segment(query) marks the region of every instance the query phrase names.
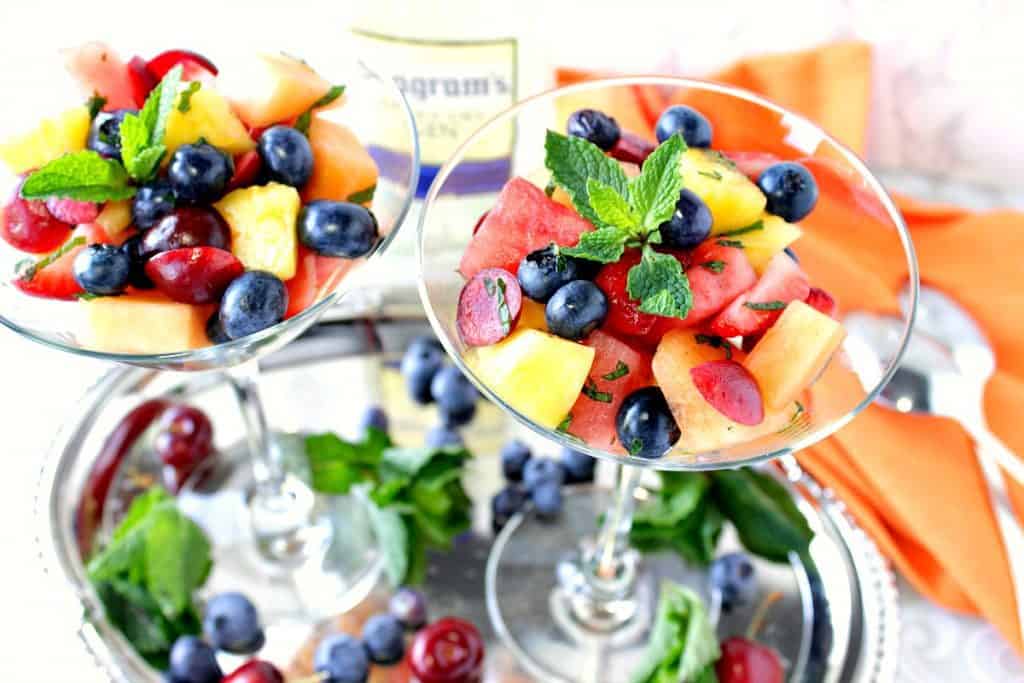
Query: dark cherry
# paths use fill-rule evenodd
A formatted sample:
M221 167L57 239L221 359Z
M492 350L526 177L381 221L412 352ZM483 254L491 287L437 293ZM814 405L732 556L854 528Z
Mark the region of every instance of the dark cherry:
M261 660L254 659L247 662L230 674L224 677L221 683L284 683L284 678L281 672L271 663Z
M159 430L154 440L154 450L163 463L172 467L179 472L189 474L213 453L213 429L209 418L200 410L194 407L182 404L173 406L163 413L159 425Z
M446 617L417 632L408 651L406 660L416 680L420 683L477 683L481 678L484 653L484 644L480 633L472 623L453 617Z
M142 258L147 259L161 252L188 247L208 246L230 251L230 228L221 216L215 211L209 208L185 206L176 208L173 212L163 218L145 234L140 244L139 253Z

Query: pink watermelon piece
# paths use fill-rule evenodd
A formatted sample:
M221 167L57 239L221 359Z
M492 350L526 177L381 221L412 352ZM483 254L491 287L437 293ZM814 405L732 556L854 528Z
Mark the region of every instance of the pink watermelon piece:
M123 108L137 108L139 104L136 99L136 88L130 71L127 65L112 48L102 42L90 42L75 48L70 48L63 51L66 68L80 84L87 95L98 94L106 99L105 112Z
M576 246L581 234L593 230L593 226L574 211L548 198L543 191L524 179L517 176L506 183L493 207L480 225L463 255L459 270L468 280L485 268L500 268L516 274L520 262L528 253L547 246L553 242L561 246Z
M651 368L652 356L601 330L596 330L583 341L585 345L595 349L595 356L589 375L586 392L581 394L571 410L571 419L568 431L594 447L603 448L624 452L618 444L616 432L616 415L624 399L635 390L653 384L653 377Z
M783 252L773 257L757 284L749 291L739 296L711 322L710 329L712 333L725 337L756 335L765 331L777 320L786 304L796 300L805 301L810 291L808 278L795 261Z

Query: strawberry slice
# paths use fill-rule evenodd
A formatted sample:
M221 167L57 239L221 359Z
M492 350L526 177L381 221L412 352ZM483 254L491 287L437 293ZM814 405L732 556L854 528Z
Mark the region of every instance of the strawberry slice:
M710 323L710 332L723 337L755 335L765 331L778 319L786 305L792 301L802 301L806 299L810 290L807 276L793 260L784 253L779 253L773 258L757 283L750 291L739 296Z
M218 75L218 69L209 59L193 51L179 49L164 51L147 62L147 68L159 82L171 69L180 64L183 68L182 75L183 79L195 79L206 74L214 76Z
M71 248L65 253L42 267L37 268L31 278L19 277L11 281L14 286L24 293L44 298L71 300L84 291L73 276L73 262L76 255L88 244L103 243L112 243L101 228L93 224L80 226L72 232L68 241L83 237L85 243Z
M834 298L826 291L820 288L815 287L811 287L808 295L804 301L810 306L820 312L833 318L837 317L838 308L837 303Z
M258 176L262 166L262 162L258 151L254 150L250 150L234 158L235 171L228 184L228 189L231 190L249 186L254 183Z

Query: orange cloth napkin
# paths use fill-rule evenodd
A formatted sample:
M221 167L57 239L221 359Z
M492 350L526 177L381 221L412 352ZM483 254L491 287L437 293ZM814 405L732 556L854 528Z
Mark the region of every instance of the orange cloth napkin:
M799 456L806 469L840 496L863 527L908 580L925 595L948 608L985 616L1024 655L1008 563L969 437L955 422L941 418L902 415L873 405L839 433ZM1024 279L1020 275L1020 256L1024 251L1024 214L1008 211L974 213L951 206L928 204L902 197L897 200L909 226L920 264L921 280L952 295L979 321L995 346L999 370L986 389L986 413L992 428L1016 454L1024 454L1024 348L1020 334L1024 329ZM749 58L710 78L752 90L815 121L856 152L863 152L869 111L872 61L869 45L849 41L798 53ZM855 230L863 214L823 194L812 227L798 243L798 252L810 271L831 273L821 285L833 293L845 309L894 310L895 296L907 277L897 245L880 245L870 239L872 231ZM769 151L792 157L792 150L765 148L765 129L778 124L741 105L725 110L705 111L715 125L715 146L722 149ZM637 105L652 120L668 103L656 91L637 89ZM598 75L562 69L557 74L560 85ZM1024 520L1024 488L1011 484L1011 496L1020 518ZM686 102L701 108L691 94ZM853 249L857 259L842 258Z

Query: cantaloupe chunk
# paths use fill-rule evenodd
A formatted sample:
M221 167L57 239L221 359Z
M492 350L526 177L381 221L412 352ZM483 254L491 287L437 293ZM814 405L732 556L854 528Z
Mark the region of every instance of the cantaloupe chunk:
M691 377L691 369L708 361L721 360L727 357L725 349L698 342L696 333L688 330L676 330L665 335L660 342L652 363L654 375L683 433L676 447L688 453L703 453L747 442L780 430L787 426L799 409L792 403L779 410L769 410L766 404L764 419L760 424L751 426L734 422L711 405L698 390ZM731 358L742 362L743 354L739 349L730 349Z
M759 219L762 223L762 228L728 238L740 241L743 245L744 253L759 274L763 273L773 257L799 238L803 233L799 227L777 216L765 214Z
M307 110L330 90L331 84L323 78L312 68L298 59L279 53L258 54L246 63L222 71L218 82L230 99L237 114L249 127L264 127L291 120Z
M88 134L91 123L88 109L82 105L68 110L53 118L42 119L35 129L0 144L0 157L14 174L21 174L39 167L65 154L85 149Z
M80 302L85 311L85 327L82 334L84 345L90 348L111 352L141 354L169 353L210 346L205 330L207 320L215 309L214 305L196 305L173 302L163 295L155 292L111 297L102 297Z
M757 381L760 386L766 409L782 408L794 401L818 376L825 367L845 337L845 330L839 322L800 301L794 301L789 304L775 323L757 343L743 363Z
M474 348L466 358L479 377L508 404L535 422L549 428L556 428L569 413L586 381L595 353L592 348L533 329L520 329L496 345Z
M695 148L690 148L681 156L680 167L684 186L694 192L704 200L712 215L712 235L749 226L761 217L766 205L766 198L757 186L735 167L733 163L717 151Z
M301 203L298 191L293 187L271 182L265 186L253 186L236 190L230 193L214 205L229 225L231 233L231 252L250 270L262 270L272 273L282 280L288 280L294 276L297 268L298 246L296 227Z
M232 155L242 154L255 148L256 143L252 140L245 126L232 110L228 100L209 85L205 84L191 95L188 111L182 113L178 106L173 107L168 118L164 143L168 150L166 160L183 144L195 143L201 138L215 147Z
M544 304L532 300L524 297L522 301L522 305L519 319L517 323L517 329L534 329L544 332L548 331L546 319L546 308Z
M376 163L354 133L342 124L314 115L308 133L314 157L313 174L301 193L305 202L319 199L342 201L376 186L378 175L378 169Z

